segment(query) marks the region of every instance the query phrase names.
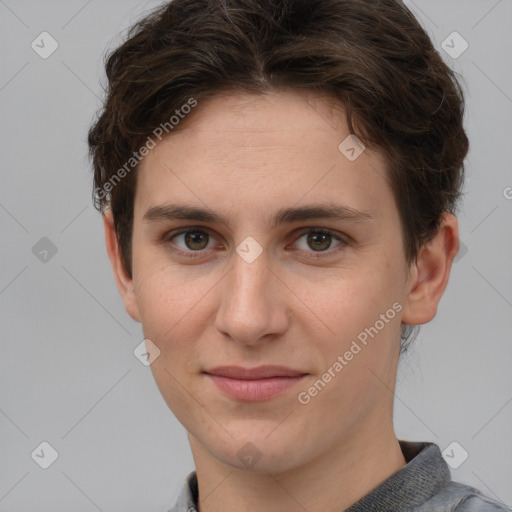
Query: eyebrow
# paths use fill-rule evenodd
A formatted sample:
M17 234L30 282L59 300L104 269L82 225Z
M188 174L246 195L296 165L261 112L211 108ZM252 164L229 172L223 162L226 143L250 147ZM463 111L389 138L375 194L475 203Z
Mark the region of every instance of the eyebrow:
M356 222L373 221L374 219L369 212L357 210L347 206L335 204L315 204L300 207L284 208L280 209L276 214L269 218L269 223L271 227L275 227L280 224L289 223L313 219L330 219ZM143 216L143 220L148 221L185 220L190 220L213 223L217 223L229 226L227 220L210 209L178 204L168 204L150 207Z

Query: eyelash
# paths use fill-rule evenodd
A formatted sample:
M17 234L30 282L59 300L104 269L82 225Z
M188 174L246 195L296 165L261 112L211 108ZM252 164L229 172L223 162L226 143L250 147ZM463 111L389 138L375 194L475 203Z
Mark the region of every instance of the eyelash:
M336 249L340 250L350 245L350 242L329 229L308 227L310 228L303 228L296 236L294 243L305 235L311 233L330 236L340 243L333 248L322 251L305 251L315 255L306 258L317 259L324 257L331 256ZM168 246L172 246L171 251L187 258L202 258L207 249L195 251L190 250L186 251L175 246L171 240L178 236L189 233L201 233L213 238L209 230L201 227L191 227L166 234L163 239L164 244Z

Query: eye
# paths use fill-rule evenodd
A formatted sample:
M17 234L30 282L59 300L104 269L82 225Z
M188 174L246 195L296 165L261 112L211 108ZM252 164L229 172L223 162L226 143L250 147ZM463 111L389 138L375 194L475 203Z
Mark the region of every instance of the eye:
M215 245L215 241L205 229L189 228L175 233L171 233L164 238L164 242L169 245L170 245L172 250L187 257L196 257L195 253L200 253L196 256L202 256L206 249L212 249Z
M333 232L329 230L318 228L309 228L305 231L301 231L303 232L294 244L299 250L308 252L319 253L332 253L336 247L342 248L350 244L347 241ZM334 241L338 241L334 246L332 245ZM315 258L319 256L311 256Z

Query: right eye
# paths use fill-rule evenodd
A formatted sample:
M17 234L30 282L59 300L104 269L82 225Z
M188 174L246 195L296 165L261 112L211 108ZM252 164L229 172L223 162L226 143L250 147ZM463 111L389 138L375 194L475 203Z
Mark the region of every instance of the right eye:
M166 234L164 240L166 245L174 252L185 257L191 257L191 258L203 256L207 249L212 249L215 245L215 241L206 230L195 227L184 229Z

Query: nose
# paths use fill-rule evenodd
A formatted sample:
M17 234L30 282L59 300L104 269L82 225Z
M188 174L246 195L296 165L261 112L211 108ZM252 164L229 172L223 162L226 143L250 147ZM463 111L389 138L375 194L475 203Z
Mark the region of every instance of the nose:
M290 316L288 308L289 301L286 297L286 288L268 266L268 261L265 250L261 255L250 263L246 261L237 254L234 255L233 266L223 280L219 290L220 296L220 303L216 317L215 326L223 335L241 344L248 346L258 345L267 340L272 340L281 335L288 329Z

